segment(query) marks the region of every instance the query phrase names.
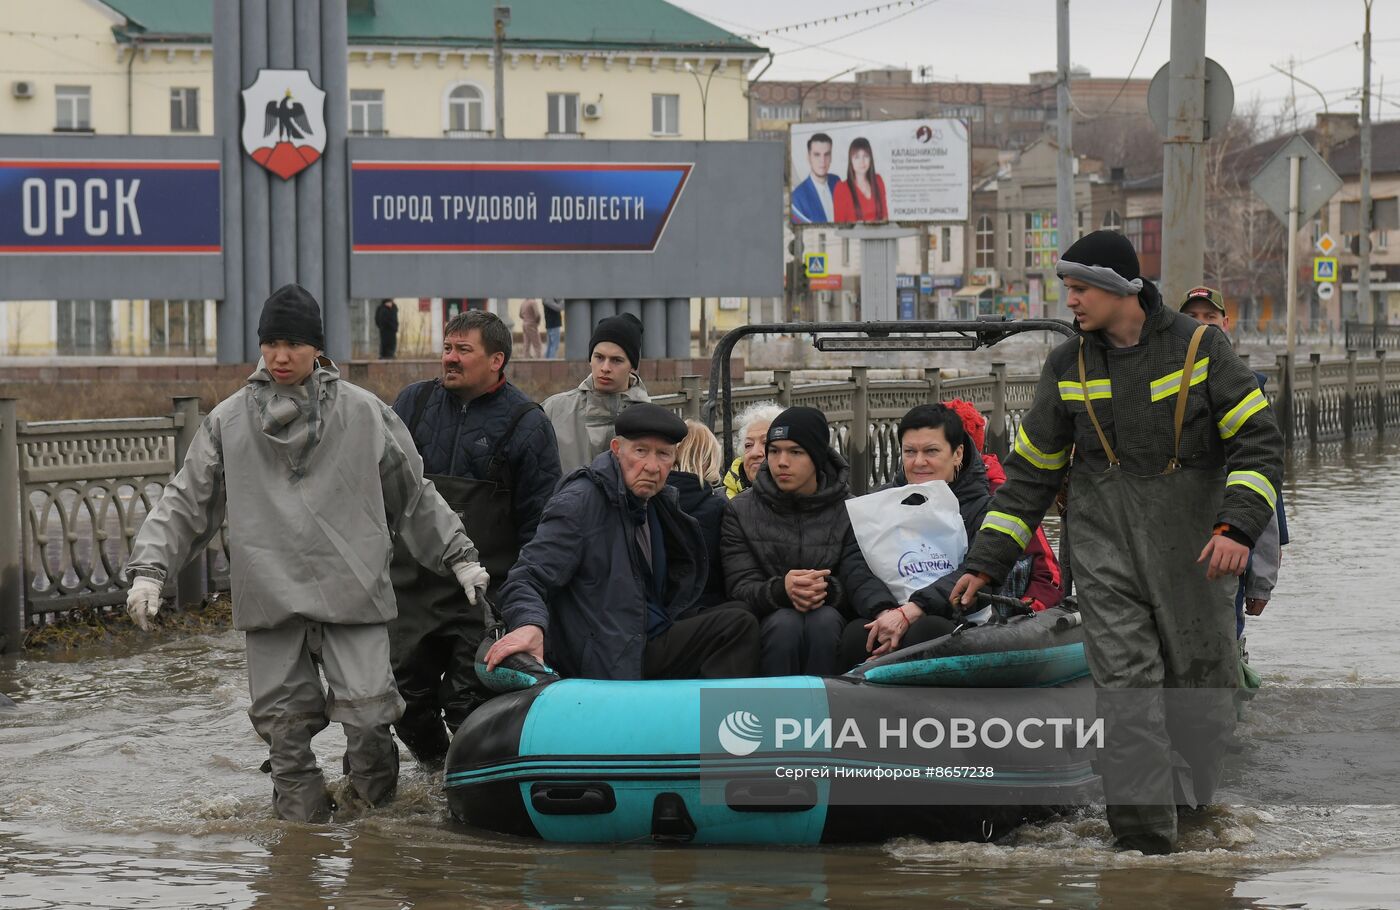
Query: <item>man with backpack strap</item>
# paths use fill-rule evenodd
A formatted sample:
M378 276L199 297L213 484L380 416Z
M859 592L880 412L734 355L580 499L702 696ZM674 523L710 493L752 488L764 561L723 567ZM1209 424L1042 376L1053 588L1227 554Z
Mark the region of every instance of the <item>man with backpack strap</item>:
M1126 237L1098 230L1071 245L1056 264L1081 335L1060 345L1047 358L1033 402L1018 428L1005 484L998 491L964 562L967 568L950 599L970 608L978 589L1005 576L1070 472L1069 521L1073 575L1084 625L1086 656L1108 723L1107 747L1098 758L1108 803L1108 819L1120 848L1166 854L1176 845L1178 805L1211 801L1235 721L1232 691L1238 683L1232 595L1252 547L1273 515L1283 468L1283 441L1267 400L1223 333L1164 306L1155 287L1140 277L1136 252ZM1165 698L1167 689L1197 690L1188 699L1181 693ZM1174 750L1190 774L1173 766Z
M560 465L553 427L539 406L504 377L512 346L510 331L494 313L471 309L451 319L444 328L442 377L410 385L401 391L393 407L406 425L424 461L424 473L462 519L490 577L488 593L494 595L524 545L532 538L546 502L560 479ZM484 629L482 609L468 608L459 586L454 591L443 576L422 569L397 549L391 571L399 606L399 617L390 627L394 675L407 706L396 732L418 760L432 766L444 760L451 735L474 708L491 696L474 675L473 662Z

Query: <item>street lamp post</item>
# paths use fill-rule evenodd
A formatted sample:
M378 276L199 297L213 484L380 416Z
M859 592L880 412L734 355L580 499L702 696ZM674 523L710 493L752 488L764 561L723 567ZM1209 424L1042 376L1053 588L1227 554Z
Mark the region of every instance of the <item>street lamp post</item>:
M494 33L493 48L494 92L494 139L504 139L504 115L503 48L506 28L511 18L511 8L507 5L498 5L493 8L493 29Z
M710 83L720 66L720 62L716 61L712 66L703 84L701 82L699 74L688 60L685 64L685 68L695 79L700 93L702 110L702 140L707 140L707 102Z

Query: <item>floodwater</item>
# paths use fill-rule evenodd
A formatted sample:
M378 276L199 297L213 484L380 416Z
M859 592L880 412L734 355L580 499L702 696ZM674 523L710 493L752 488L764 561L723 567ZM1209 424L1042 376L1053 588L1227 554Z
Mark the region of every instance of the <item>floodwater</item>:
M129 650L0 663L0 690L14 698L19 710L0 714L0 908L229 908L810 907L1312 908L1400 908L1400 809L1392 807L1288 806L1220 809L1184 830L1182 853L1154 858L1114 853L1101 811L1017 831L989 844L933 843L910 839L856 848L574 848L485 835L452 827L435 781L408 764L396 804L353 822L323 826L283 824L270 817L268 780L257 769L267 752L250 728L240 635L228 632L214 637L136 641ZM1294 457L1285 491L1292 535L1275 599L1248 632L1252 658L1272 687L1400 687L1400 638L1389 580L1397 555L1393 517L1400 512L1400 442L1341 445ZM333 727L316 742L323 766L337 769L344 742Z

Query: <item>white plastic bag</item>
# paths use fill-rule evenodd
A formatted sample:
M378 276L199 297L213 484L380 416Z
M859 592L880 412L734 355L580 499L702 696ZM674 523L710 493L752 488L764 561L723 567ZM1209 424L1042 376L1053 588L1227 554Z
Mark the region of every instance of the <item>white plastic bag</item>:
M907 602L911 594L952 572L961 564L968 547L967 536L956 497L944 481L930 481L871 493L846 501L847 510L859 545L870 569L889 589L898 602Z

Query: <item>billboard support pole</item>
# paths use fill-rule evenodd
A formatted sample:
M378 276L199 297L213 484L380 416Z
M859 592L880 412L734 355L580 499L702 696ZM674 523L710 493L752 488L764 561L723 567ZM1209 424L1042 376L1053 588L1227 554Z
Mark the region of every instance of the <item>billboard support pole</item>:
M1164 145L1162 288L1164 300L1179 301L1187 289L1202 283L1204 266L1205 168L1205 44L1206 0L1172 0L1171 37L1171 57L1169 65L1167 136Z
M1072 138L1072 123L1070 109L1070 57L1069 0L1057 0L1057 209L1058 251L1061 255L1075 239L1074 184ZM1054 315L1064 317L1067 313L1062 294ZM1053 315L1047 311L1046 317Z
M861 242L861 321L894 321L898 316L896 279L898 256L898 243L901 238L919 236L919 231L895 226L869 228L858 227L851 233Z

